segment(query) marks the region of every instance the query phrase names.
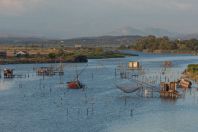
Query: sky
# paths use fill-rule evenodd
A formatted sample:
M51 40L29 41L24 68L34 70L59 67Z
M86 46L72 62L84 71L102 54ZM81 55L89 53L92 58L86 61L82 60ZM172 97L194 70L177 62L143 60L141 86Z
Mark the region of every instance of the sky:
M6 35L4 34L13 35L36 36L41 36L51 38L70 38L86 36L97 36L104 35L116 29L124 27L143 28L151 27L156 28L161 28L176 32L183 33L198 33L198 0L0 0L0 35Z

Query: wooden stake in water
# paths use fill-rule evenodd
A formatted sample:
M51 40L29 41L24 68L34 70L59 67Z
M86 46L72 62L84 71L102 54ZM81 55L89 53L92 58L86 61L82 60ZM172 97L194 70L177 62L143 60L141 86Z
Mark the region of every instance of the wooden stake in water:
M92 104L92 115L94 111L94 103L90 103Z
M66 114L68 118L69 115L69 109L67 107Z
M86 113L88 117L89 115L89 109L87 107Z
M124 100L125 98L125 106L127 103L127 98L125 96Z
M115 79L117 76L117 71L115 67Z
M78 112L77 116L78 114L78 120L80 116L80 108L77 108L77 114Z
M92 81L94 79L94 75L92 71Z
M131 109L130 112L130 116L133 117L133 109Z

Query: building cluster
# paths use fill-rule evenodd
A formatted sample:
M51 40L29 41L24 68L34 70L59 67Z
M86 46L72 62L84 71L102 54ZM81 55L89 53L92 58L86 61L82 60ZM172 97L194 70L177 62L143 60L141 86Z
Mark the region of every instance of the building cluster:
M13 57L22 56L26 56L30 54L26 51L13 51L15 52L7 51L0 51L0 58L6 58Z

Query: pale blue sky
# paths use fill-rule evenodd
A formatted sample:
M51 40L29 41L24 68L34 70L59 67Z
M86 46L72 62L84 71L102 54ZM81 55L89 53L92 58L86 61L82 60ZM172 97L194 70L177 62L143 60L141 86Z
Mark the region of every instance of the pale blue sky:
M161 28L173 31L184 33L193 33L198 32L198 0L0 0L0 34L14 34L30 36L32 35L36 36L40 36L60 38L67 38L84 36L88 36L103 35L114 30L118 28L125 27L130 27L139 28L150 27Z

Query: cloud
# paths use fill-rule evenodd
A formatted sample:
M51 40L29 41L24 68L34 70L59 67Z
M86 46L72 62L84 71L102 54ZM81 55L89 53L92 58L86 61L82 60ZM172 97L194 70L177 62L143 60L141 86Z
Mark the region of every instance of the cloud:
M14 9L21 9L23 5L23 1L21 0L0 0L0 8L1 10Z
M87 3L86 5L88 8L88 5L99 5L99 7L105 6L109 6L111 9L115 9L114 6L118 8L125 8L129 10L136 11L140 11L144 12L146 9L146 13L148 11L155 12L156 10L160 10L164 11L168 10L169 11L183 11L192 10L197 4L197 0L98 0L53 0L55 1L51 0L0 0L0 15L19 15L26 12L26 11L31 9L35 10L35 7L40 6L38 5L43 6L42 3L44 2L48 3L57 4L65 3L65 6L70 8L72 5L76 6L77 4L80 5L79 3ZM73 4L76 3L76 5Z
M189 10L193 9L193 5L189 3L175 3L175 7L180 10Z
M27 33L41 33L45 34L49 36L67 36L74 37L82 35L82 36L95 35L101 34L112 31L116 28L129 26L132 27L157 27L179 31L186 32L197 32L196 28L198 25L196 22L198 21L197 15L198 9L198 0L0 0L0 17L3 19L0 19L0 30L5 28L5 31L18 33L22 32L26 34Z
M124 6L130 8L139 9L137 10L154 9L163 9L180 10L193 10L191 9L196 8L195 6L197 5L197 1L193 0L102 0L102 1L113 4L114 5Z
M1 14L6 15L20 15L20 14L25 12L28 8L28 6L31 6L32 7L37 5L44 0L0 0L0 14L3 15Z

